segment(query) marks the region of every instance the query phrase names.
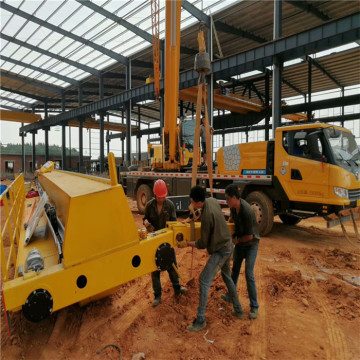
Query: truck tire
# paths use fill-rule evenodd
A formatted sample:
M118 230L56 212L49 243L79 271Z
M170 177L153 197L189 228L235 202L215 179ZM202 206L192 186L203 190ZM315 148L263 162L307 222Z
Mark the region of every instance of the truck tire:
M255 213L259 228L259 236L266 236L271 230L273 226L274 213L273 206L271 199L264 193L260 191L254 191L247 195L246 200L251 206Z
M149 185L145 184L143 184L139 186L139 187L136 194L137 205L138 209L141 214L144 214L146 205L147 203L153 196L152 190Z
M295 225L299 223L299 222L303 219L295 215L287 214L280 214L279 216L283 223L289 225Z

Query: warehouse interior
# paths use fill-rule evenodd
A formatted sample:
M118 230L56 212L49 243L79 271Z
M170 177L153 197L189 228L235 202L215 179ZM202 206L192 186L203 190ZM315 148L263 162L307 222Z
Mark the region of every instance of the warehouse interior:
M105 170L106 155L115 145L123 162L128 165L143 158L140 154L147 151L146 143L159 141L164 122L164 82L160 83L160 101L155 101L154 84L146 80L153 75L151 8L150 1L132 3L112 1L32 2L26 1L2 1L1 6L2 21L1 50L1 108L5 110L30 112L41 115L41 121L25 120L19 130L23 142L31 140L33 147L33 167L37 163L35 146L39 133L44 139L46 150L49 145L49 133L61 127L62 165L66 170L66 146L71 146L70 127L79 128L72 131L73 143L77 143L79 155L79 170L83 169L84 141L88 143L87 155L96 141L100 172ZM211 2L183 0L182 4L181 25L181 43L178 117L194 116L196 112L196 98L191 93L199 78L193 69L195 55L198 51L197 38L200 22L204 28L207 48L212 61L211 72L207 77L210 122L215 131L213 142L214 151L235 139L241 142L270 139L275 127L287 121L286 114L303 113L309 118L343 125L349 124L358 139L359 117L359 4L351 1L276 1ZM261 104L257 109L236 107L213 98L221 82L229 93L245 97ZM160 3L160 66L162 77L164 73L164 3ZM92 129L93 142L84 138L84 129ZM328 116L321 116L319 112L335 108ZM273 76L274 58L279 71ZM272 120L273 110L278 114L276 122ZM45 161L50 157L45 149ZM274 4L280 4L279 9L274 9ZM3 111L2 120L7 116Z

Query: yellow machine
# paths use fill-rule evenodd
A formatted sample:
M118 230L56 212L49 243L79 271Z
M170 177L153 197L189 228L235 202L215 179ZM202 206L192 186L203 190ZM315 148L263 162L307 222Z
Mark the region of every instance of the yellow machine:
M242 176L233 183L238 184L242 197L247 199L252 205L257 215L260 226L260 232L264 235L271 231L274 215L278 215L285 224L297 224L301 219L313 216L323 216L328 222L329 227L336 225L348 220L352 220L355 227L356 208L360 206L360 153L353 134L349 130L336 126L317 122L313 123L280 127L276 129L275 139L271 141L231 145L220 149L217 154L219 175ZM339 219L333 221L328 216L333 213L339 215ZM343 210L347 210L348 215L340 215ZM226 185L224 181L217 187Z
M200 237L200 224L196 223L192 231L189 223L171 222L166 229L149 234L143 241L139 239L138 231L122 187L117 182L114 155L109 153L110 180L57 170L38 173L38 189L41 196L39 205L46 194L47 200L42 215L30 240L25 242L26 232L23 225L24 220L31 209L27 204L33 204L33 198L24 202L25 192L24 181L22 175L16 179L13 185L0 197L6 204L7 221L1 231L1 261L3 281L3 299L7 312L22 310L26 318L34 322L41 321L53 312L77 302L84 303L107 295L115 291L119 285L159 269L164 271L174 264L174 246ZM7 259L5 253L4 240L9 234L11 246ZM10 205L7 204L6 192L10 193Z

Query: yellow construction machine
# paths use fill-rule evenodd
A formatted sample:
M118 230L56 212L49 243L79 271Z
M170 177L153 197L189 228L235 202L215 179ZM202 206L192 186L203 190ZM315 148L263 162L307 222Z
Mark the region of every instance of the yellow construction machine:
M144 239L140 239L137 228L122 187L117 181L114 155L110 152L109 159L110 180L81 174L43 168L38 174L37 187L40 197L36 204L33 199L25 199L24 175L18 176L14 182L1 196L5 207L6 221L1 230L1 267L3 280L2 299L7 313L22 310L27 319L34 322L42 321L53 312L75 303L84 303L103 297L116 291L117 287L126 282L157 270L165 270L174 265L175 254L174 247L200 237L200 224L173 222L167 224L167 228L147 235Z
M333 125L317 122L277 127L274 140L233 145L220 148L217 154L219 176L235 177L231 181L236 184L241 192L241 196L249 202L257 214L261 235L265 235L271 231L274 215L278 215L284 223L295 225L303 219L314 216L323 216L330 227L340 224L345 232L343 223L349 220L353 222L357 236L360 240L355 220L360 210L360 152L354 136L349 130ZM214 186L224 188L229 181L221 180Z

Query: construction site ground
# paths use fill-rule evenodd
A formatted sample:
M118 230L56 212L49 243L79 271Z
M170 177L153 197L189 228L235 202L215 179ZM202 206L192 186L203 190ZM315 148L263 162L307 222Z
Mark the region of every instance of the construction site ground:
M313 218L301 222L296 226L283 225L277 218L272 233L261 239L255 270L255 275L260 306L258 320L248 320L249 305L243 268L239 279L238 292L246 316L242 321L233 317L231 305L219 299L226 290L220 274L216 276L210 290L206 315L207 329L196 333L190 333L185 329L195 318L199 297L199 276L208 257L205 250L193 250L193 270L191 276L192 248L176 249L177 259L182 278L181 282L188 288L188 294L175 299L168 273L161 274L163 289L162 304L156 308L152 308L153 297L150 274L120 286L116 294L82 307L77 304L59 311L43 322L35 324L27 321L21 313L12 314L11 338L8 335L3 310L1 314L1 359L53 360L78 359L119 359L119 351L110 346L97 355L97 351L110 344L121 347L123 360L130 360L136 354L143 352L148 360L174 360L287 359L297 360L308 359L347 360L360 359L360 276L360 249L351 222L346 224L350 237L350 242L344 238L340 226L328 230L323 218ZM135 201L129 200L137 225L142 228L142 216L137 213ZM5 214L2 210L2 223Z

